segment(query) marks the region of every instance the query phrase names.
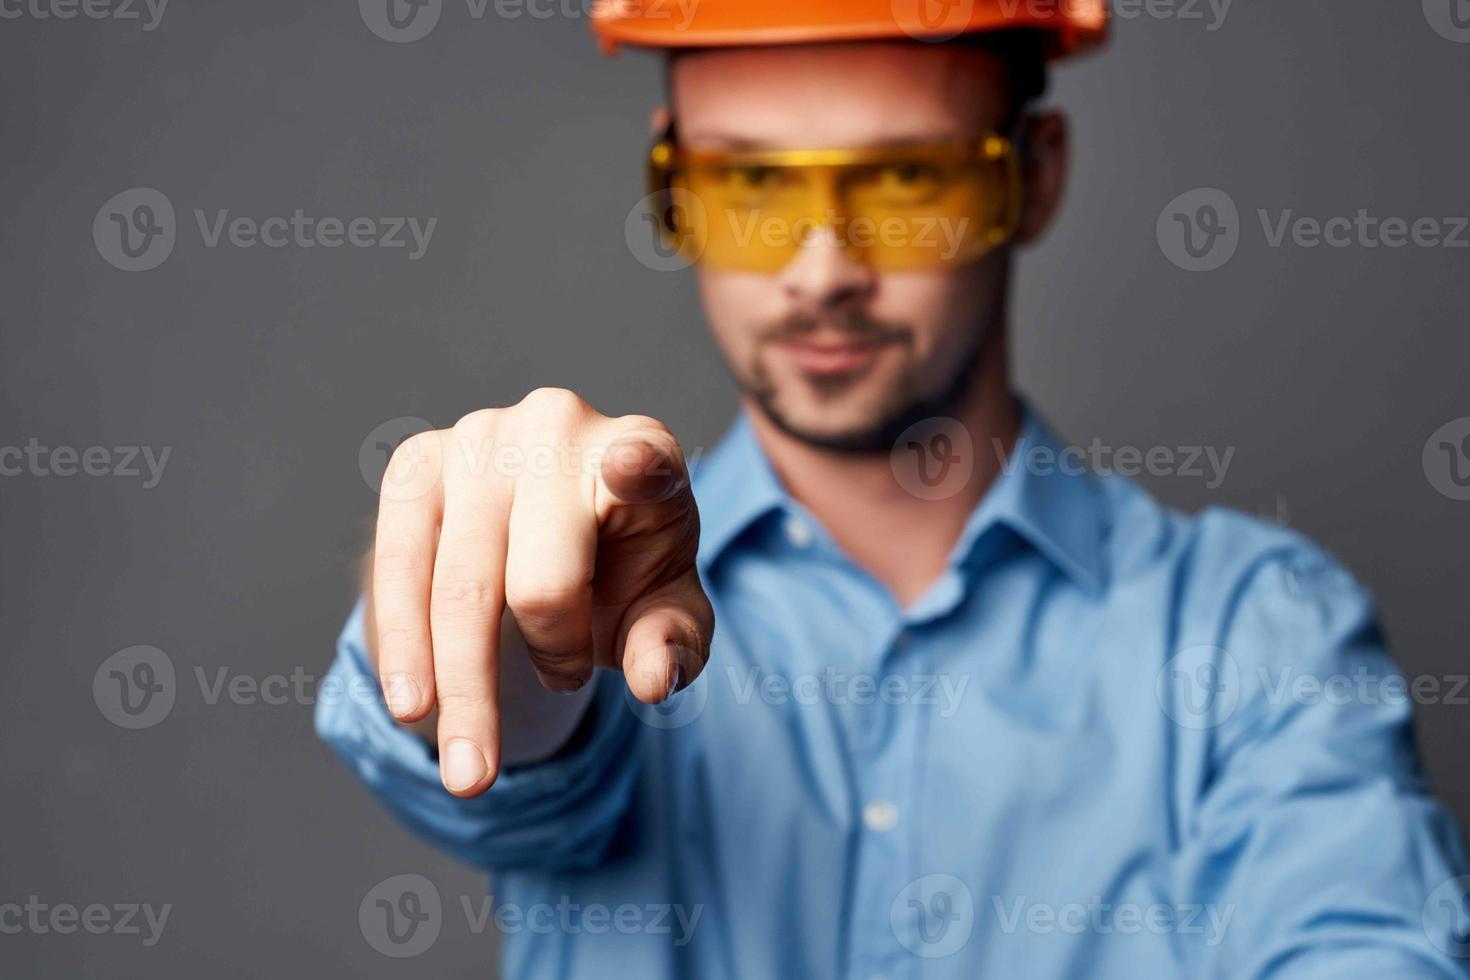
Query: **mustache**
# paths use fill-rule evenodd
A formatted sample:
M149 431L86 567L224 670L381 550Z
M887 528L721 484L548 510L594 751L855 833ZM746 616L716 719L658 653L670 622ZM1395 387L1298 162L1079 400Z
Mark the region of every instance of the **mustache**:
M770 342L797 340L814 333L823 326L833 327L855 343L911 342L913 332L909 327L875 318L860 310L818 316L806 313L793 314L762 329L758 335L760 340Z

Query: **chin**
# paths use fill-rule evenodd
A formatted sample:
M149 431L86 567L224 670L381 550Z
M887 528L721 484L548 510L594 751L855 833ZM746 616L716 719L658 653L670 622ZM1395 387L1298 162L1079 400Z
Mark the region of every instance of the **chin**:
M757 401L765 415L777 429L805 444L832 451L855 453L886 453L890 451L898 430L894 429L894 412L887 412L867 398L860 405L857 399L817 404L806 398L793 405L794 399L762 397L757 394Z

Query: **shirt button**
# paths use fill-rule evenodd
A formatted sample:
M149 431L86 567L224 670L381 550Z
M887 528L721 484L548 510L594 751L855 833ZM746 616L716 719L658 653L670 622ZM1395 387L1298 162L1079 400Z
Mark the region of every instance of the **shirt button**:
M812 543L813 535L811 528L803 521L797 518L791 518L786 522L785 533L790 543L797 548L806 548Z
M893 829L896 825L898 820L898 813L896 808L892 803L885 801L872 801L865 806L863 812L863 819L866 826L874 832L886 832Z

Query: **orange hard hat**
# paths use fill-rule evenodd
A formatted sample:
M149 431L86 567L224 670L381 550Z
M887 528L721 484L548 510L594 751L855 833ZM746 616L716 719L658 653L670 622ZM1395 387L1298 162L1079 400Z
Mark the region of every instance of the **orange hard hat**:
M590 22L604 50L611 54L622 44L653 48L715 47L912 38L939 41L967 34L1017 28L1040 30L1048 39L1047 53L1053 58L1067 57L1102 43L1108 30L1107 0L595 0Z

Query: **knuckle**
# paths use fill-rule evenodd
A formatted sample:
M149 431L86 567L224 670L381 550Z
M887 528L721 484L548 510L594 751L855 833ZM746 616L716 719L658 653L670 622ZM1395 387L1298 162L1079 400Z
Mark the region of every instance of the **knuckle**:
M462 439L467 438L474 440L487 439L493 436L499 412L495 409L482 409L464 415L455 423L453 430L456 436Z
M424 642L427 638L421 625L378 618L377 631L380 651L385 648L401 649L416 646Z
M454 713L463 713L483 710L492 706L493 700L485 691L458 689L451 685L449 690L445 690L445 682L441 681L436 696L436 700L441 712Z
M583 602L587 594L588 584L582 581L543 577L529 580L515 580L507 584L507 605L519 619L529 619L541 625L564 618Z
M586 675L591 665L591 657L580 651L552 651L533 647L528 649L532 664L538 674L544 677L563 680L577 679Z
M435 611L488 614L494 605L494 591L487 580L478 576L460 573L436 574L431 589L431 605Z
M548 409L584 408L585 403L577 393L564 387L544 386L530 390L519 403L524 406Z
M404 582L417 580L427 569L427 557L420 550L401 540L384 539L381 536L375 548L374 561L376 578L381 581Z
M591 412L591 407L574 391L564 388L537 388L527 394L515 408L526 432L568 432L578 426Z
M550 387L541 387L528 392L517 406L522 411L534 417L543 424L550 422L560 422L569 423L583 416L588 408L586 402L574 392L564 388Z

